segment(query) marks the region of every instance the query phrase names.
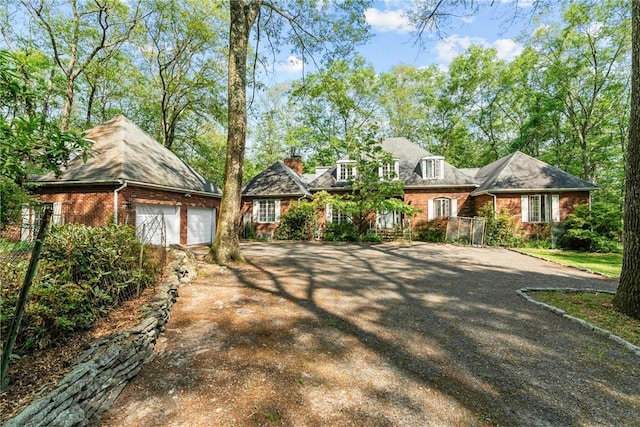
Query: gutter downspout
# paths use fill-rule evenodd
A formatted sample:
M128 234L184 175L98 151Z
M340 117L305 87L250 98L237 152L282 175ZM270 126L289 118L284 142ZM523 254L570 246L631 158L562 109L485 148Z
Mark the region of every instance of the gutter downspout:
M114 202L113 200L114 206L114 220L115 224L118 224L118 193L122 190L127 187L128 183L124 182L120 187L114 190Z
M495 194L487 193L487 195L491 196L493 199L493 205L494 215L494 219L497 219L498 214L497 209L497 197Z

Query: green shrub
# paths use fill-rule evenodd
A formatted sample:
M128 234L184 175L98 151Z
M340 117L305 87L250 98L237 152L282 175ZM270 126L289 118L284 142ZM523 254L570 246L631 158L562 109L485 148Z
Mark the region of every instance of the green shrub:
M478 216L484 217L486 222L485 227L485 244L491 246L496 246L513 247L521 245L523 240L522 234L510 213L505 209L496 215L491 202L487 202L484 206L479 209Z
M24 351L31 347L44 348L71 332L89 328L103 315L119 302L137 295L145 287L153 284L162 268L162 257L155 248L145 247L142 253L142 266L140 260L142 246L135 236L135 230L132 226L113 224L95 228L82 225L53 226L43 246L37 274L32 286L14 351ZM0 292L0 334L6 336L15 308L27 265L26 260L0 266L2 285Z
M323 240L328 241L343 241L354 242L359 240L359 235L357 227L353 223L347 222L340 223L327 223L324 231Z
M428 221L419 221L416 225L414 235L415 240L430 242L445 242L448 218L441 217Z
M289 207L289 209L282 215L280 224L274 234L274 238L280 240L312 240L315 236L315 230L317 222L317 217L316 210L313 204L307 201L303 200Z
M362 242L373 243L380 243L382 242L382 238L379 234L372 232L367 232L361 236L361 240Z
M568 215L564 224L564 232L559 241L559 246L565 249L595 252L621 252L622 248L620 241L622 233L622 212L615 205L600 203L594 203L590 210L587 205L578 206L573 213Z

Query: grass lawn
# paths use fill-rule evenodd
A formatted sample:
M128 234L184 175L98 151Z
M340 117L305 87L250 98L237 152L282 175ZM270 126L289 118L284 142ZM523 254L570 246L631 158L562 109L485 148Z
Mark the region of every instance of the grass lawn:
M525 248L518 251L570 266L586 269L604 274L612 277L619 278L622 264L622 254L610 253L594 253L567 251L549 249Z
M614 295L603 293L583 292L573 293L569 293L561 291L546 291L544 292L530 292L529 295L535 299L566 311L570 315L583 319L594 325L598 326L631 343L640 346L640 320L633 319L614 310L611 301Z
M548 292L531 292L530 295L537 300L541 301L565 311L569 314L587 321L592 324L600 327L640 347L640 321L631 318L615 311L611 301L614 295L603 293L593 293L589 292L569 293L561 291L552 291ZM622 264L622 254L608 253L591 253L532 248L526 248L519 251L566 265L598 272L612 277L619 278Z

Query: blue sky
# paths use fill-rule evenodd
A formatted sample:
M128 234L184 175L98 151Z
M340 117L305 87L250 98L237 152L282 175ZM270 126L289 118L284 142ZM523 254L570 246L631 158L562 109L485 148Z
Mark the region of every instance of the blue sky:
M411 28L405 14L414 3L410 0L388 0L375 2L365 13L365 17L371 28L374 36L368 44L360 47L359 51L374 67L379 72L386 72L399 63L419 67L435 65L445 69L455 56L465 51L467 47L473 43L488 47L495 47L499 57L508 60L512 59L522 51L522 45L519 39L523 34L531 33L535 27L532 18L530 1L520 0L494 0L491 6L491 0L476 0L480 7L477 13L450 19L441 29L440 35L435 32L425 32L421 44L417 43L411 33ZM302 64L296 57L285 55L275 67L276 73L275 80L279 81L296 79L302 77ZM520 17L514 20L514 8L516 4Z

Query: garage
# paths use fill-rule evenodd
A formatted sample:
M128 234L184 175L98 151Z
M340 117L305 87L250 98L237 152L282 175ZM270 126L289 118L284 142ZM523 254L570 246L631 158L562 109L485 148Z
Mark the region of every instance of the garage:
M166 235L166 245L175 244L180 244L180 206L175 206L148 204L138 204L136 207L136 230L139 237L143 242L159 245L162 241L162 220L164 217L164 232Z
M188 208L187 213L187 245L202 244L211 244L215 235L215 229L216 213L215 209L207 208Z

